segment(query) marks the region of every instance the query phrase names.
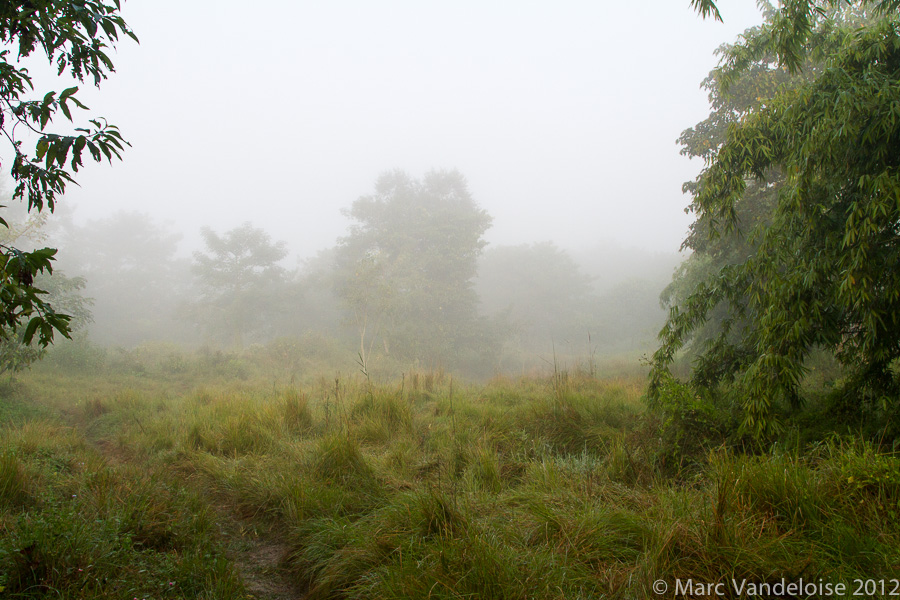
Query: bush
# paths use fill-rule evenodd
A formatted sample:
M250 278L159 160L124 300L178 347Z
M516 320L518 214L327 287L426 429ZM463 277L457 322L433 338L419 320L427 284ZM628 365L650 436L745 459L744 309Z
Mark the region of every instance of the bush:
M77 336L71 340L60 340L54 343L47 355L45 362L57 368L67 372L90 373L96 373L102 371L108 362L108 353L104 348L94 345L83 336Z
M709 449L724 443L730 433L736 433L737 427L730 427L722 410L717 407L711 399L711 395L701 396L689 386L670 377L665 377L660 383L655 413L661 417L660 429L660 445L656 455L661 471L671 473L680 473L685 470L696 470L697 466L705 461Z

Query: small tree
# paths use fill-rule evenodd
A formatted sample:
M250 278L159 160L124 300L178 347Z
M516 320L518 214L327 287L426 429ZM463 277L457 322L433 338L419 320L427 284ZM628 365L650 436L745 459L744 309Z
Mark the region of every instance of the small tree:
M285 242L271 243L269 234L246 223L220 236L208 227L201 230L207 252L195 252L193 271L201 288L202 302L194 306L192 312L195 319L205 327L208 334L213 336L223 329L229 332L235 348L243 348L245 333L264 330L269 323L273 312L279 309L284 300L286 272L278 263L288 255Z
M360 333L360 356L364 364L375 340L380 341L385 351L407 359L419 359L431 363L456 362L464 353L479 349L485 341L477 314L477 297L473 288L478 256L485 245L483 235L492 222L490 216L476 205L461 174L455 171L433 171L418 182L399 170L382 175L377 182L375 195L360 197L346 214L355 221L349 234L340 240L336 255L337 291L352 315Z

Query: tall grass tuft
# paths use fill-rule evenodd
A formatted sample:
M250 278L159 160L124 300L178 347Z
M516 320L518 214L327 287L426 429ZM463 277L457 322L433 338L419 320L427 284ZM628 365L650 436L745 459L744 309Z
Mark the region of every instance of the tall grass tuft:
M490 445L482 444L474 449L468 469L471 478L476 489L495 494L502 490L504 478L498 454Z
M238 414L223 417L217 420L207 421L195 421L187 432L186 441L189 447L214 454L225 456L239 456L254 453L266 452L273 445L273 433L254 418Z
M415 495L413 519L419 535L426 540L435 537L446 537L450 538L464 534L468 525L468 520L454 497L432 487Z
M294 434L300 434L307 433L311 428L313 424L312 412L309 406L308 396L293 388L289 388L281 393L280 404L284 424L288 431Z
M589 565L612 561L633 561L639 558L649 544L651 537L650 529L640 515L598 504L575 507L558 507L545 501L535 501L528 507L535 524L526 539L529 545L549 545L583 563Z
M370 387L368 391L360 397L350 410L350 416L356 426L355 430L361 439L368 442L383 444L395 438L398 433L410 433L412 429L412 412L409 404L401 398L401 395L391 390L377 389Z
M317 450L312 459L312 471L322 479L336 481L347 484L363 484L367 486L371 484L374 476L373 470L363 456L358 445L350 436L336 433L323 436L318 445Z
M735 474L734 493L737 501L746 509L775 520L784 531L801 530L817 525L832 514L833 499L822 484L822 479L819 474L802 460L795 457L782 455L769 457L733 457Z
M30 499L29 488L29 477L23 465L12 452L0 452L0 509L15 509L26 505Z

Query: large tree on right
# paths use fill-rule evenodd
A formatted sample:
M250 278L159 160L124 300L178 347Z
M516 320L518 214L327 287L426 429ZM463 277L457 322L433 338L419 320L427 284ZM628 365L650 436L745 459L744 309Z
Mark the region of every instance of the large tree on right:
M706 167L692 189L691 211L698 217L692 230L693 242L741 250L697 279L671 311L652 362L650 400L659 400L676 353L716 315L723 328L697 351L692 383L698 387L715 387L730 394L742 405L744 429L761 439L778 429L779 408L801 403L800 387L806 357L815 347L830 349L848 370L842 391L876 407L882 418L895 419L900 388L895 370L900 352L900 30L895 2L870 2L879 10L862 27L833 20L822 2L790 0L771 13L768 23L725 52L719 82L725 91L749 71L761 66L797 73L812 56L822 65L812 77L761 96L725 129L724 142L709 149ZM701 9L712 2L694 2Z

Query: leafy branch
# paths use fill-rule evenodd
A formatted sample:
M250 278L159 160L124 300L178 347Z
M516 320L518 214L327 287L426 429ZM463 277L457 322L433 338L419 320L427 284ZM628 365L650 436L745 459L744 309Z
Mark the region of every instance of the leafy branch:
M69 123L76 124L73 110L90 110L76 96L79 86L69 87L58 93L52 90L37 98L28 96L35 91L33 79L21 62L35 53L43 54L60 76L65 72L81 84L88 80L97 87L115 69L108 52L122 36L138 41L119 13L121 9L121 0L21 0L0 4L0 41L8 47L0 51L0 130L14 152L10 172L15 184L13 198L26 202L29 211L54 210L56 201L83 165L86 151L94 162L120 160L127 144L116 126L101 118L90 118L85 125L75 126L72 134L48 130L60 113ZM52 273L51 263L57 250L49 248L27 252L0 244L0 336L8 338L27 320L22 338L27 345L36 338L43 347L52 342L54 331L68 337L70 317L56 312L41 296L46 293L31 286L35 272ZM27 138L36 139L33 151L27 151L17 133L24 129ZM8 227L6 221L0 216L0 225Z

